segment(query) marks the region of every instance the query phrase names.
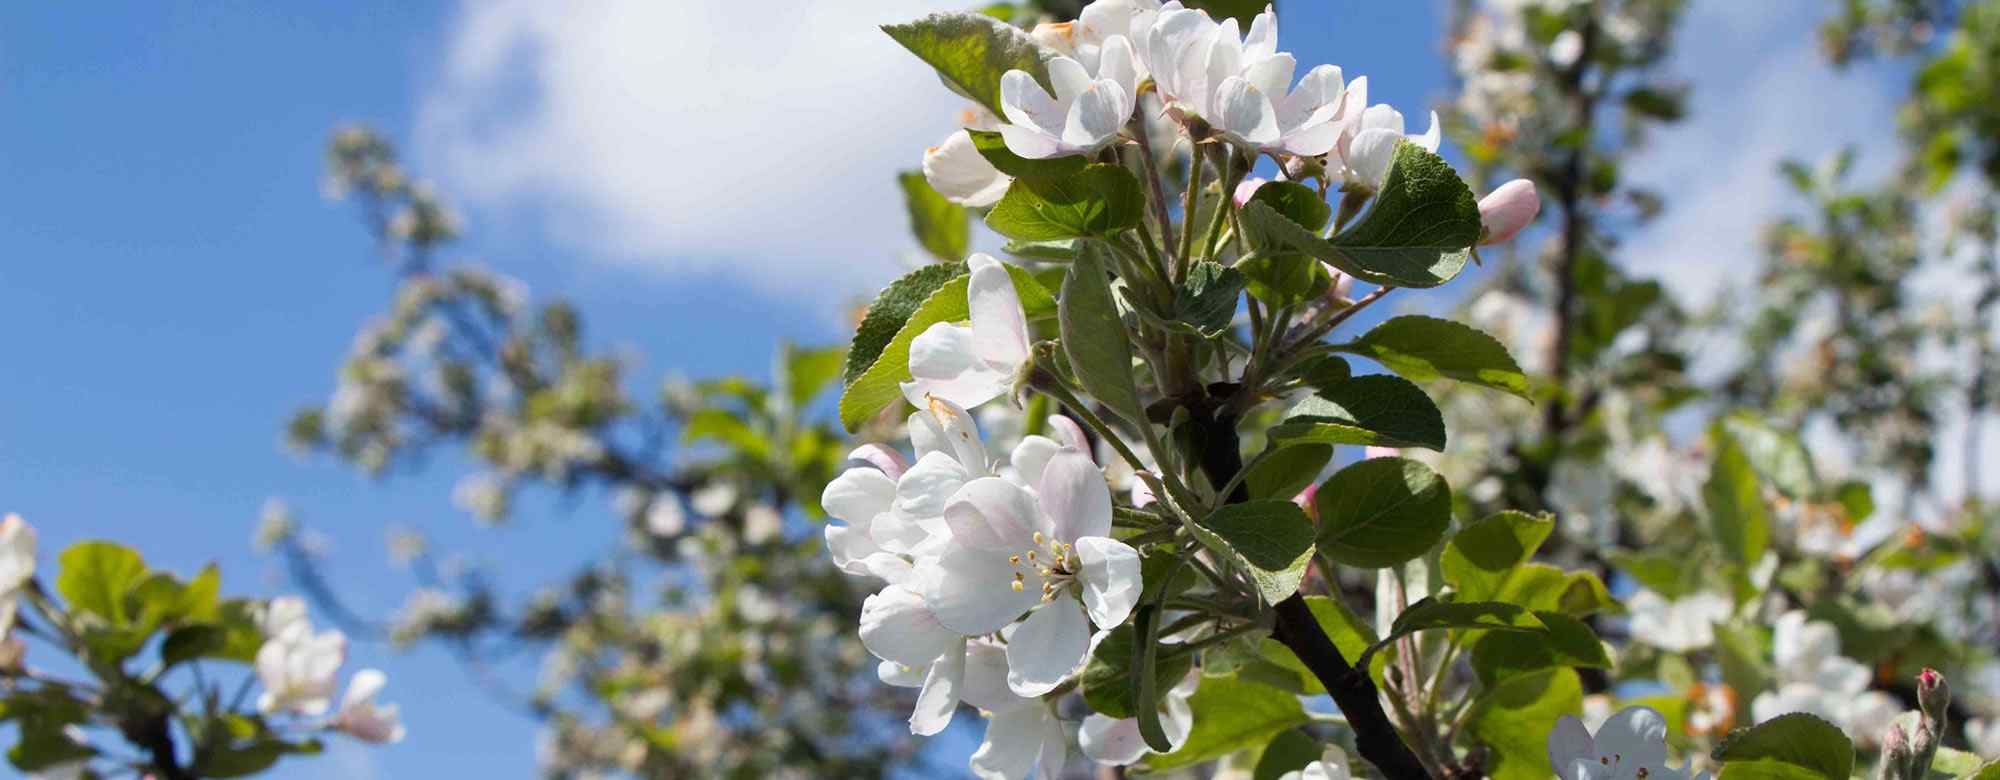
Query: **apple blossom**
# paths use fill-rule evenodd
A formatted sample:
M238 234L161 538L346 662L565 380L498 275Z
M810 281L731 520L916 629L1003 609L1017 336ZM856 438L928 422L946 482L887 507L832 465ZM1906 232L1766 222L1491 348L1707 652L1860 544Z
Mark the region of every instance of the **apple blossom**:
M941 624L965 635L984 635L1014 626L1008 646L1009 685L1022 696L1039 696L1053 689L1079 667L1087 654L1092 622L1107 628L1123 622L1137 600L1141 588L1139 555L1130 545L1109 538L1112 518L1111 496L1102 473L1085 453L1066 447L1049 459L1035 492L1003 479L985 478L968 481L950 501L945 515L953 541L938 563L938 575L925 579L925 600ZM1067 597L1073 588L1081 595L1082 603Z
M1213 127L1231 141L1258 151L1303 156L1323 155L1335 148L1340 138L1342 127L1340 123L1345 85L1340 68L1329 65L1316 66L1292 86L1296 63L1292 54L1280 52L1245 68L1240 75L1230 76L1217 85L1213 104L1205 115Z
M312 716L323 714L329 707L340 665L345 661L346 637L336 629L315 634L300 612L296 618L273 624L268 615L280 612L277 602L286 601L280 598L267 613L266 628L276 627L279 633L269 636L255 656L255 671L265 690L258 701L258 708L267 714L285 711Z
M1248 204L1258 189L1269 181L1261 177L1248 177L1238 183L1232 194L1232 201L1236 207L1241 208Z
M1021 780L1032 774L1042 780L1053 780L1061 776L1067 753L1066 733L1048 704L1037 698L1021 696L1010 688L1008 651L993 642L981 640L969 645L966 653L964 683L961 692L965 702L987 714L988 723L980 745L971 757L970 768L975 776L984 780Z
M1723 595L1704 591L1686 595L1671 602L1654 591L1641 589L1627 601L1634 641L1673 652L1686 652L1710 646L1714 640L1713 624L1727 620L1734 610L1733 602Z
M1011 391L1029 358L1029 339L1026 317L1006 267L986 253L975 253L966 260L971 271L967 286L970 326L946 322L934 323L911 342L909 364L913 380L901 384L902 393L916 408L926 408L933 397L970 409Z
M1559 780L1625 780L1629 778L1645 778L1649 780L1682 780L1689 777L1688 770L1668 767L1665 741L1667 726L1664 716L1650 707L1629 707L1614 714L1593 734L1575 716L1566 716L1559 720L1548 738L1549 760ZM1708 772L1693 775L1694 780L1706 780Z
M1122 766L1134 764L1153 752L1145 743L1136 718L1116 718L1094 713L1085 718L1078 733L1079 746L1085 755L1100 764ZM1185 740L1193 725L1193 716L1189 701L1201 682L1200 670L1192 670L1168 691L1162 702L1160 724L1170 745L1176 750Z
M1253 19L1248 35L1239 37L1239 23L1232 17L1217 23L1205 11L1185 8L1177 1L1165 3L1157 14L1133 24L1134 41L1143 67L1151 74L1162 97L1175 113L1206 117L1212 121L1221 83L1276 55L1276 17L1268 8Z
M1491 245L1508 241L1534 220L1540 208L1540 201L1534 183L1527 179L1514 179L1501 185L1479 201L1478 206L1482 223L1480 245Z
M1321 758L1308 764L1301 769L1289 771L1278 776L1278 780L1350 780L1353 776L1350 761L1344 750L1334 745L1328 745L1322 754Z
M1344 125L1338 146L1346 185L1371 191L1379 189L1385 181L1399 144L1406 140L1430 152L1436 152L1441 142L1441 131L1436 111L1431 112L1429 129L1421 135L1405 135L1405 119L1400 112L1385 104L1375 104L1349 117ZM1366 103L1365 77L1350 86L1343 112L1349 112Z
M0 523L0 593L11 594L31 580L35 572L36 530L17 515L9 514Z
M1804 612L1795 610L1779 616L1773 626L1773 649L1776 689L1759 694L1752 702L1751 713L1759 723L1789 712L1807 712L1826 718L1864 742L1875 740L1903 710L1896 700L1881 691L1868 690L1872 674L1867 667L1840 654L1838 632L1830 622L1809 620Z
M933 189L953 203L974 208L986 207L998 202L1012 182L1012 178L1001 172L977 150L968 131L962 129L954 132L938 145L927 149L923 156L922 169L927 181Z
M331 728L367 742L378 743L398 743L405 737L405 729L400 720L398 705L377 706L373 699L386 684L386 675L377 669L363 669L353 676L338 712L329 724Z
M1121 36L1106 41L1096 55L1099 60L1095 77L1085 63L1061 55L1046 62L1049 79L1055 91L1053 99L1027 71L1011 70L1001 78L1001 109L1008 122L999 128L1010 151L1024 158L1041 159L1092 153L1115 140L1136 106L1137 66L1129 41Z

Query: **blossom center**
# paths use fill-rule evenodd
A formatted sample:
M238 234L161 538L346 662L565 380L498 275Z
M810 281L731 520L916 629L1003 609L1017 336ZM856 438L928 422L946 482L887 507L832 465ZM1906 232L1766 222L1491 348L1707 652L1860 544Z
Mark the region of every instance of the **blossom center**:
M1026 575L1031 571L1042 579L1042 602L1051 601L1074 580L1077 570L1077 562L1072 545L1049 537L1039 531L1033 535L1034 546L1009 557L1009 563L1015 567L1011 588L1016 592L1022 592L1025 588Z

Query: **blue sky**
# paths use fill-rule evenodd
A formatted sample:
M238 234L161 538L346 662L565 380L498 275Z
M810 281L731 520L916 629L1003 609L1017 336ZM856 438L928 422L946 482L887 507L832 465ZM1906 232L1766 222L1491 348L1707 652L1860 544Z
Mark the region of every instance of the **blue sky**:
M519 589L550 578L612 545L617 531L604 509L530 502L513 527L485 532L448 502L459 464L439 459L430 470L373 482L336 463L296 459L279 447L280 425L297 406L322 399L359 322L384 308L392 282L348 210L318 197L322 145L335 123L362 120L407 143L415 168L463 206L469 237L450 257L480 261L582 305L593 341L642 353L645 383L671 368L695 376L765 372L775 339L834 342L838 308L893 277L911 250L892 176L948 131L958 102L872 26L916 14L926 2L657 4L464 6L361 0L337 5L133 3L114 16L34 3L10 8L0 33L0 342L7 372L0 400L0 505L40 527L45 561L76 540L107 536L136 546L156 565L185 572L218 560L230 593L272 593L286 583L248 544L261 502L278 495L333 542L329 571L361 608L384 613L398 605L410 582L383 562L383 532L393 524L418 528L475 563L506 564L504 582ZM1771 165L1799 136L1768 117L1829 116L1799 151L1816 154L1889 128L1882 77L1824 75L1794 17L1810 2L1700 5L1684 66L1696 75L1696 119L1634 169L1678 187L1677 232L1651 237L1657 247L1699 233L1699 274L1662 249L1641 259L1686 281L1712 280L1749 251L1750 227L1728 224L1731 186L1777 199ZM356 644L349 663L387 669L412 737L390 749L335 748L326 759L285 764L276 777L527 777L533 773L533 724L487 701L442 653ZM1333 62L1370 78L1373 95L1415 115L1445 87L1436 3L1335 0L1287 8L1281 35L1303 63ZM1724 176L1702 162L1726 153Z

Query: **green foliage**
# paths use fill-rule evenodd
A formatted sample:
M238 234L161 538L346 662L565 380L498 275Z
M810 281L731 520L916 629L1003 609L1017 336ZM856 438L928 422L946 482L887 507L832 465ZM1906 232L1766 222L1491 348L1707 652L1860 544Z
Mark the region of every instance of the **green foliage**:
M1270 255L1305 255L1322 260L1362 281L1386 286L1424 288L1442 285L1462 272L1479 237L1480 223L1476 200L1453 168L1438 156L1405 141L1400 144L1383 187L1370 208L1347 229L1330 240L1320 238L1313 229L1291 219L1270 204L1253 200L1239 212L1245 230L1260 249Z
M1716 450L1709 476L1703 488L1703 496L1712 532L1730 560L1739 567L1746 569L1760 562L1768 545L1769 523L1760 483L1737 439L1719 429L1712 432Z
M1472 704L1471 731L1493 754L1487 767L1489 775L1497 780L1545 780L1553 774L1549 761L1547 739L1554 725L1562 716L1580 714L1582 707L1582 689L1575 670L1560 668L1509 677L1490 687Z
M1095 712L1114 718L1135 718L1139 709L1134 660L1136 648L1133 627L1126 625L1116 628L1096 645L1079 679L1085 700ZM1156 700L1150 703L1156 708L1159 704L1158 698L1182 680L1192 667L1194 655L1189 652L1158 656L1154 666Z
M1000 235L1019 241L1043 241L1110 236L1138 226L1145 203L1137 179L1122 166L1095 163L1070 176L1039 178L1016 178L1002 198L986 215L985 223Z
M901 399L900 383L910 379L908 361L911 342L925 329L939 322L960 322L970 317L966 276L952 277L938 285L896 330L894 337L887 342L869 367L848 384L840 400L840 419L849 431L857 430L861 424L884 407ZM1055 309L1054 299L1032 276L1018 267L1006 266L1024 309L1030 318L1045 316Z
M1277 734L1304 725L1310 719L1295 695L1274 687L1232 678L1207 678L1189 701L1194 717L1192 731L1179 750L1168 754L1149 757L1144 763L1149 771L1161 771L1198 764L1233 752L1262 744Z
M906 323L932 294L951 280L966 274L966 265L962 261L939 265L927 265L902 276L877 295L857 329L847 354L845 382L851 385L873 364Z
M1411 315L1389 319L1342 349L1372 358L1398 374L1416 382L1448 378L1496 389L1527 398L1526 376L1504 346L1490 336L1472 327L1443 319Z
M1080 155L1057 157L1037 160L1019 157L1008 149L1001 134L995 131L967 130L976 150L1002 173L1017 178L1064 179L1074 177L1090 164L1088 159Z
M1241 260L1234 267L1243 274L1247 290L1259 300L1273 307L1295 306L1324 296L1331 287L1332 279L1322 264L1308 257L1293 255L1259 255ZM1242 212L1246 219L1253 209L1264 209L1264 204L1255 204Z
M970 238L969 217L967 209L951 202L932 188L921 171L905 171L897 177L904 194L913 232L920 244L936 259L946 262L961 262L967 254Z
M1544 626L1542 632L1495 631L1485 632L1474 641L1471 665L1483 683L1489 686L1516 675L1563 667L1611 668L1612 661L1595 633L1582 620L1560 612L1534 611L1532 616Z
M1789 713L1746 729L1734 730L1714 751L1712 756L1723 765L1721 776L1725 780L1750 780L1756 778L1815 778L1821 780L1845 780L1851 776L1855 757L1852 742L1838 727L1816 716L1805 713Z
M1267 603L1276 603L1296 592L1312 556L1314 527L1296 504L1282 498L1221 505L1190 528L1207 547L1243 566L1255 582L1258 591Z
M1332 208L1316 191L1306 185L1287 181L1271 181L1259 186L1252 195L1251 202L1266 204L1292 222L1309 231L1317 232L1323 230L1332 217Z
M8 760L16 768L24 772L36 772L66 763L90 758L96 756L96 750L73 740L59 728L22 728L18 742L7 751Z
M1064 278L1058 313L1063 347L1078 381L1086 391L1128 421L1145 420L1132 373L1132 353L1128 335L1120 320L1110 287L1102 248L1094 244L1086 244Z
M1441 557L1440 566L1446 582L1452 585L1463 597L1473 600L1490 599L1497 595L1513 574L1530 559L1554 528L1554 518L1546 514L1538 516L1506 510L1465 527L1452 537Z
M1314 497L1320 524L1318 549L1337 563L1369 568L1394 566L1424 554L1441 540L1451 524L1451 489L1439 475L1420 462L1400 458L1372 458L1347 466L1320 486Z
M140 554L127 547L104 541L80 542L61 553L57 589L73 610L90 614L111 625L123 625L129 622L126 597L135 591L148 574L148 570Z
M1198 261L1190 270L1187 277L1177 288L1174 311L1174 319L1191 327L1193 331L1207 338L1216 338L1229 330L1247 280L1240 270L1209 261Z
M940 13L906 24L883 25L883 31L934 68L947 86L998 115L1002 112L999 99L1001 78L1007 71L1017 69L1027 71L1046 89L1050 88L1045 62L1055 55L1035 43L1031 37L1018 28L984 15L965 13Z
M1316 393L1288 409L1284 421L1269 432L1274 448L1312 444L1346 444L1402 448L1417 447L1443 451L1446 435L1442 413L1425 393L1409 381L1386 375L1367 375L1314 388Z
M1252 499L1288 499L1310 486L1333 457L1334 447L1328 444L1298 444L1281 447L1269 452L1250 466L1244 481Z

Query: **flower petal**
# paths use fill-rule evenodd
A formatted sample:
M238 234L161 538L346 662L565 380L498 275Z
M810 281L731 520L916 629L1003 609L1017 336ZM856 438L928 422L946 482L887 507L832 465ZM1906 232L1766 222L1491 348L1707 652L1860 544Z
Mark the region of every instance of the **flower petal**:
M1021 780L1027 776L1040 758L1046 731L1045 721L1052 720L1045 707L1032 704L994 713L988 722L982 743L970 759L970 768L975 776L984 780Z
M1388 170L1393 161L1396 146L1405 140L1399 130L1374 128L1361 131L1352 142L1345 161L1354 181L1372 187L1380 187L1386 178Z
M1232 76L1221 82L1216 94L1216 115L1212 119L1216 128L1232 135L1251 145L1260 146L1275 143L1280 137L1274 108L1263 92L1243 78Z
M1005 369L1017 367L1028 359L1028 335L1025 315L1010 275L1004 265L985 253L975 253L966 260L971 271L968 283L968 302L976 355L990 365Z
M1066 110L1045 91L1032 75L1020 70L1010 70L1002 76L1000 97L1002 112L1010 124L1002 127L1003 134L1007 126L1015 126L1048 137L1059 129Z
M1089 456L1078 450L1066 448L1054 455L1046 466L1039 486L1040 502L1057 540L1070 543L1084 537L1109 535L1112 523L1112 507L1110 494L1103 473Z
M988 641L976 641L967 645L965 682L960 693L962 699L968 704L983 711L1000 712L1033 700L1016 695L1007 685L1008 665L1005 648Z
M926 180L932 188L951 202L974 208L992 205L1003 195L1012 178L999 172L975 147L968 132L960 130L951 134L939 146L928 149L923 156L922 167Z
M1666 720L1661 713L1649 707L1635 706L1623 709L1606 720L1595 735L1594 746L1599 755L1616 755L1623 766L1646 767L1658 767L1666 761L1665 739L1667 731Z
M1132 101L1125 96L1123 88L1114 81L1107 79L1095 82L1072 103L1064 125L1061 141L1064 145L1085 151L1093 151L1114 137L1130 115Z
M973 475L953 455L934 451L923 456L897 483L896 511L910 519L943 516L950 500L964 484L973 479ZM878 544L886 544L887 540L878 535ZM880 525L886 518L877 517L876 524Z
M1573 716L1563 716L1555 725L1548 739L1547 749L1551 764L1565 780L1580 780L1560 771L1579 761L1596 761L1595 741L1581 720Z
M938 563L942 574L925 582L925 602L942 625L969 637L992 633L1014 622L1041 600L1042 578L1033 568L1012 566L1004 555L995 552L955 547L943 554ZM1020 591L1013 588L1017 572L1022 576Z
M1085 755L1100 764L1124 766L1136 763L1150 752L1139 731L1137 718L1118 719L1094 713L1085 718L1078 733L1079 746Z
M925 678L909 722L911 733L922 736L935 735L948 726L960 700L960 692L965 671L965 640L961 637L955 645L935 660Z
M1008 643L1009 686L1015 693L1025 697L1037 697L1052 691L1081 667L1087 655L1091 633L1082 608L1072 599L1058 598L1039 607L1015 630Z
M1241 76L1260 92L1272 99L1285 97L1291 86L1296 67L1296 59L1289 53L1280 53L1253 63L1246 67Z
M1000 478L985 477L969 481L952 496L944 513L956 545L1007 554L1020 553L1039 546L1033 537L1049 527L1033 496L1019 486Z
M889 586L865 599L860 618L860 636L864 647L879 658L908 666L922 666L930 663L950 648L963 641L963 636L944 627L931 612L920 593L902 586Z
M1038 488L1048 461L1064 446L1049 438L1037 435L1029 435L1023 437L1012 453L1009 460L1020 482L1025 486Z
M827 514L865 532L875 516L887 512L894 506L897 495L897 482L881 471L873 468L852 468L843 472L826 486L822 494L821 503Z
M1082 587L1082 597L1093 624L1107 628L1122 624L1136 604L1143 590L1140 555L1137 550L1122 542L1103 537L1082 537L1075 542L1075 552L1081 565L1077 578Z
M1056 57L1049 60L1046 65L1050 83L1054 90L1055 99L1058 104L1068 104L1090 88L1094 80L1081 62L1068 57Z

